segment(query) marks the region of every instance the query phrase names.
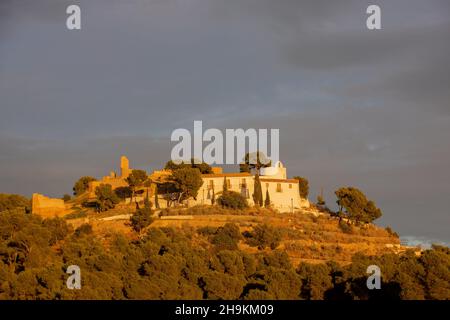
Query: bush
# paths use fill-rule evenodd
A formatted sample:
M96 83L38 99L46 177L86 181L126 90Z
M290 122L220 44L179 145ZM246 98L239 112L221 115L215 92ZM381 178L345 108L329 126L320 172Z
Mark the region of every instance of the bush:
M392 236L396 238L399 238L399 236L396 232L391 229L391 227L387 226L385 230Z
M222 193L220 197L217 199L217 203L221 206L226 208L237 209L244 209L248 207L247 199L240 194L236 192L231 191L227 191L227 192Z
M412 249L400 255L389 253L382 255L366 256L361 253L354 255L351 264L341 266L336 263L318 264L302 264L295 271L284 249L252 254L241 251L214 251L202 246L196 236L189 240L190 230L186 228L149 228L147 236L137 240L126 235L112 233L104 236L100 229L93 233L91 226L86 224L79 227L74 235L58 243L58 247L52 246L53 239L65 237L64 223L57 219L44 220L36 215L0 212L0 300L23 299L50 300L98 300L153 299L189 300L208 299L328 299L332 300L369 299L386 300L399 299L449 299L450 248L435 246L417 256ZM82 269L83 290L64 290L67 266L72 264L77 265ZM381 290L368 290L367 285L367 265L377 264L383 272ZM324 259L323 252L337 251L335 243L312 246L296 243L315 259ZM216 231L233 239L239 236L235 225L227 225Z
M93 230L91 225L87 223L84 223L75 230L75 235L79 237L83 235L89 235L93 234Z
M89 185L89 183L97 180L93 177L89 176L86 176L82 177L74 184L73 189L73 194L76 196L78 196L84 193L88 189Z
M30 212L31 202L26 198L22 196L13 194L0 194L0 212L20 208L25 208L25 212Z
M339 227L343 233L349 234L353 234L354 232L353 227L347 223L342 220L339 223Z
M269 247L274 250L279 244L281 240L281 232L277 229L266 224L262 225L258 225L254 227L252 231L247 233L246 235L248 239L247 240L248 244L252 246L256 246L260 249L264 249L265 247Z
M215 245L220 250L224 249L229 250L236 250L238 243L242 236L237 225L232 223L228 223L219 228L216 233L213 237L211 243Z
M117 196L112 190L112 186L109 184L100 184L95 190L95 194L97 198L96 203L96 207L98 212L106 211L110 209L113 209L118 202L119 202L119 198Z
M56 218L46 219L43 222L44 227L45 227L51 232L51 236L50 243L52 245L56 243L56 242L64 239L68 234L71 230L71 226L67 224L65 220L61 218L55 217Z
M140 232L152 223L154 220L152 217L152 212L150 204L146 198L146 204L144 208L139 209L132 215L130 219L131 223L132 226L135 231Z
M130 187L119 187L114 190L114 191L117 196L122 200L124 200L127 198L131 198L132 194L132 191Z
M218 229L219 228L208 226L204 226L206 227L201 227L197 229L197 233L201 235L208 236L215 235L217 233Z

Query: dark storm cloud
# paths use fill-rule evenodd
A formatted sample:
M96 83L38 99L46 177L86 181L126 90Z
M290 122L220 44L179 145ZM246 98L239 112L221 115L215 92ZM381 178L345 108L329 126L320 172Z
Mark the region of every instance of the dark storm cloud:
M170 133L175 128L184 127L192 130L193 120L204 120L204 128L279 128L281 135L281 158L287 164L290 175L302 175L310 178L312 199L323 186L330 204L334 203L333 190L342 185L360 186L385 212L382 223L391 225L406 235L423 236L448 241L448 211L442 200L450 196L449 155L450 45L448 40L450 1L377 1L382 10L382 31L368 31L365 25L365 10L372 1L224 0L148 0L76 1L82 8L82 31L70 32L65 29L65 8L74 1L5 0L0 2L0 191L30 194L36 192L59 196L70 191L73 181L82 175L102 176L117 168L120 155L127 154L133 166L148 169L160 167L170 156Z

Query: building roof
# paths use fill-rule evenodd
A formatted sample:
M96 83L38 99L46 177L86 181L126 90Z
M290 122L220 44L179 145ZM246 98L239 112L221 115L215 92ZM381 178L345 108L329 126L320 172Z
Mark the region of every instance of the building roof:
M249 173L247 172L239 172L237 173L220 173L206 174L202 174L202 178L208 178L225 177L249 177L253 176Z
M202 178L209 178L228 177L253 177L255 176L247 172L239 172L237 173L231 173L211 174L202 174ZM270 182L287 183L291 183L298 184L298 180L296 179L286 179L268 178L264 178L264 176L260 176L261 183L262 182Z
M284 179L268 178L264 178L260 177L260 181L263 182L271 182L288 183L292 183L297 184L300 182L296 179Z

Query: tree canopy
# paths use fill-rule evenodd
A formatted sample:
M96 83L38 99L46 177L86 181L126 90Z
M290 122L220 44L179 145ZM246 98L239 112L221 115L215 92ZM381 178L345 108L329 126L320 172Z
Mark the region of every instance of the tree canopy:
M197 197L198 191L203 184L203 180L201 176L200 170L198 168L194 168L184 167L186 168L181 168L173 172L170 179L175 191L178 195L178 202L180 202L191 197L195 199Z
M240 172L247 172L251 174L252 170L259 174L261 168L270 167L272 162L270 160L263 152L257 151L259 152L247 153L245 156L242 162L239 166L240 166Z
M208 164L204 162L199 163L195 163L194 158L192 158L189 164L184 162L177 163L171 160L167 162L164 168L164 169L173 171L184 168L198 168L202 175L203 174L208 174L212 173L212 167Z
M255 176L254 189L253 197L254 203L257 206L263 206L263 199L261 183L260 180L258 172Z
M369 223L383 215L380 209L376 207L375 203L372 201L367 199L364 193L358 189L353 187L344 187L335 191L337 198L337 203L339 207L339 214L351 220L364 223Z
M117 195L114 193L110 184L100 184L100 185L96 187L95 191L96 199L96 207L98 212L106 211L115 207L116 204L119 203L119 199Z
M143 170L133 169L129 176L126 178L126 182L127 182L131 191L131 201L134 198L136 191L137 188L141 187L148 178L147 173Z
M106 243L89 224L83 224L74 231L63 218L43 219L35 215L2 211L0 217L0 300L37 299L52 300L69 299L190 299L273 299L340 300L403 299L410 300L436 299L445 300L450 298L450 249L442 246L435 246L422 252L420 256L409 250L400 255L391 253L378 256L368 256L361 253L354 255L351 264L342 266L332 261L321 264L311 264L304 262L294 266L285 251L275 248L280 238L276 234L276 227L260 225L252 229L250 238L242 239L240 225L229 223L217 228L211 227L195 230L187 228L159 228L151 226L137 239L130 239L121 234L112 233ZM67 265L78 265L82 271L82 290L71 290L66 287ZM382 284L380 290L369 290L366 285L368 265L378 265L382 271ZM239 241L256 241L250 245L260 245L266 249L254 253L248 253L240 250ZM199 236L207 242L208 249L199 246Z
M132 226L134 230L140 233L145 228L151 224L154 220L152 217L152 214L151 205L147 197L144 202L144 208L140 208L136 210L136 212L131 216L130 221Z
M300 197L304 199L307 199L309 194L309 182L307 178L298 176L294 176L294 179L297 179L299 182L299 189Z
M240 193L232 191L225 191L218 197L217 202L220 206L227 208L236 209L243 209L248 207L247 200L247 199L240 194Z
M31 201L28 199L20 195L10 194L0 194L0 212L9 210L20 209L25 209L25 211L29 212L30 210L31 205Z
M73 187L73 194L76 196L78 196L82 194L86 191L88 190L89 182L93 181L97 181L97 179L93 177L89 176L83 176L77 181L75 183Z

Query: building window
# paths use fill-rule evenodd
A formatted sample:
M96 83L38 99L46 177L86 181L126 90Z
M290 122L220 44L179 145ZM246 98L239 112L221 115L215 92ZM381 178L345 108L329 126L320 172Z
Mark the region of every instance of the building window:
M292 184L289 184L289 189L292 189Z
M276 193L277 192L282 192L282 190L281 183L277 183Z
M269 183L266 183L266 189L269 189Z

